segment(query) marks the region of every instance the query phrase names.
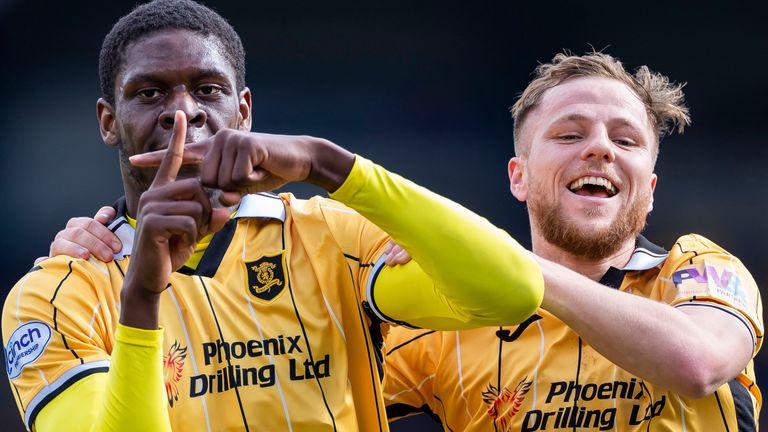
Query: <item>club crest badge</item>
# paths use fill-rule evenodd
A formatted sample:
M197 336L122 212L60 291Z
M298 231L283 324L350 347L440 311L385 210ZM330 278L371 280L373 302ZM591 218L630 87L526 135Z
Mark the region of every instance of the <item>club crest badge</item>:
M284 254L281 252L274 255L266 255L254 261L244 263L245 270L246 274L247 288L251 295L263 301L271 301L277 297L284 289L287 283L284 274Z

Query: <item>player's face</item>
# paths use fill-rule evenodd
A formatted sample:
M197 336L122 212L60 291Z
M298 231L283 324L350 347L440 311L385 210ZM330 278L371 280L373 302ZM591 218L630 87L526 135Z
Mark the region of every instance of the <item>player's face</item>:
M186 30L167 30L151 34L130 44L126 50L121 70L116 79L114 108L101 99L98 105L103 137L108 144L117 146L120 151L121 166L126 187L140 193L147 189L153 180L156 170L134 168L127 160L131 155L167 148L172 131L175 111L182 110L187 114L188 124L186 142L191 143L207 138L223 128L250 129L250 92L246 89L238 94L234 69L224 55L225 51L217 39ZM179 178L196 176L198 167L193 165L182 168Z
M510 176L513 192L518 199L527 202L533 225L534 234L574 255L595 259L610 256L641 231L652 205L652 195L656 180L653 170L656 141L649 117L641 100L624 84L616 80L592 77L583 77L569 80L545 92L538 107L529 113L521 130L521 137L528 145L528 154L510 161Z

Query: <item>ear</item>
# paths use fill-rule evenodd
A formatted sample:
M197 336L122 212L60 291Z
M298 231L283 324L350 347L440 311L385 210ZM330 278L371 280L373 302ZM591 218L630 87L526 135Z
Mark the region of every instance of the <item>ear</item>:
M97 102L97 116L99 124L101 136L105 144L111 147L115 147L119 141L119 136L116 124L116 119L113 106L101 97Z
M252 119L251 115L252 111L252 95L249 88L246 87L240 92L239 100L238 129L242 131L251 131Z
M653 209L653 207L654 193L657 182L657 176L655 173L651 175L650 189L651 187L649 204L648 211L649 214Z
M513 196L523 203L527 200L527 177L525 174L525 168L524 161L518 157L512 157L508 163L508 174L510 182L510 189Z

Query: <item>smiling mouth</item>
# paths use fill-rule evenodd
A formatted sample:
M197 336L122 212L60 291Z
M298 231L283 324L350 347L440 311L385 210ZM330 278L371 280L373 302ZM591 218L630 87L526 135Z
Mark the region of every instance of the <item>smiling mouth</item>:
M582 196L592 197L607 198L615 196L618 192L618 188L609 180L605 178L592 176L585 176L574 181L568 185L568 189L575 194Z

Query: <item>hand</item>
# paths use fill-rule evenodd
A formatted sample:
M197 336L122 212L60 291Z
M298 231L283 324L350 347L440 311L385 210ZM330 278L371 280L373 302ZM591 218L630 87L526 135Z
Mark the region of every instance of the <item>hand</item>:
M209 197L198 179L194 178L175 180L182 164L186 134L186 118L182 111L177 111L171 139L152 184L140 197L137 218L136 237L131 265L126 276L126 285L133 289L141 289L158 294L165 290L171 274L180 268L191 256L198 241L207 234L219 230L228 220L227 209L212 209Z
M244 194L275 190L290 181L307 181L331 191L337 189L347 177L354 163L354 155L326 140L305 136L270 135L226 129L218 131L214 136L200 142L186 145L183 154L182 164L202 163L201 178L203 185L224 191L221 200L224 205L236 204ZM161 150L131 157L131 164L141 167L152 167L160 164L168 150Z
M159 320L159 296L168 286L171 274L182 266L191 256L197 243L203 236L221 229L228 219L228 211L224 209L213 209L208 196L199 180L195 178L176 180L182 162L186 135L186 117L183 111L176 111L173 131L168 148L163 157L152 184L140 197L137 218L137 226L132 256L121 294L122 302L120 321L123 325L145 329L157 329Z
M122 245L118 237L105 226L115 218L116 213L113 207L105 206L98 210L93 218L81 217L71 218L64 229L57 233L50 247L48 256L40 257L35 260L35 265L49 257L64 255L84 259L89 259L91 255L104 262L109 262L114 258L114 254L122 250Z
M408 252L394 241L390 240L385 248L384 252L387 256L385 259L385 264L389 266L393 266L400 265L408 263L412 259Z

